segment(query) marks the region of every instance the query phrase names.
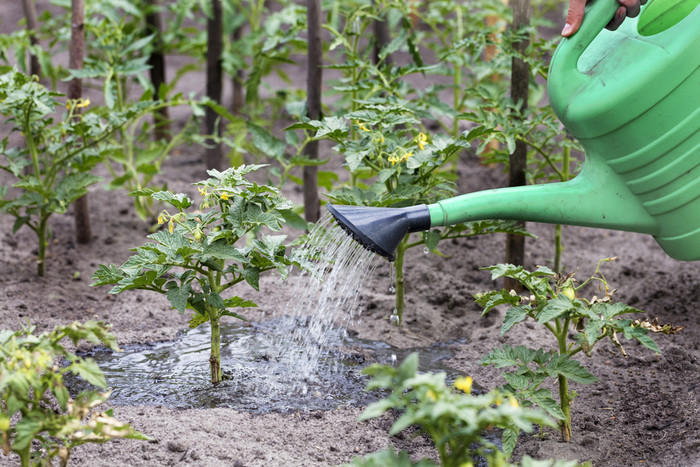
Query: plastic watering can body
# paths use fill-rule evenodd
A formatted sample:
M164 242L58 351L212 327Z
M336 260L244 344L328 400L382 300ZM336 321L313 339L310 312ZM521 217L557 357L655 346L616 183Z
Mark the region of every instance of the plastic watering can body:
M329 205L329 209L343 227L368 248L391 259L398 243L407 232L477 220L504 219L587 226L651 234L668 255L679 260L700 260L700 0L650 0L637 18L627 19L616 32L603 30L618 7L617 0L594 0L587 9L581 29L570 38L562 40L551 61L548 85L550 103L563 124L582 144L587 156L581 173L569 182L496 189L461 195L432 204L395 209Z
M669 256L682 260L700 260L700 13L699 0L650 0L638 18L626 20L616 32L603 30L619 4L614 0L594 0L586 13L582 27L572 38L563 40L552 58L548 83L549 102L566 128L580 141L586 152L586 161L580 174L570 182L491 190L459 196L430 206L431 225L447 225L472 220L491 218L523 220L589 226L652 234Z

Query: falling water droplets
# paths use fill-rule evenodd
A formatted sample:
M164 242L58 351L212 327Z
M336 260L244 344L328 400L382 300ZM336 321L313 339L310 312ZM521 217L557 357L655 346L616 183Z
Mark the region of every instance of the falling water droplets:
M398 326L400 321L400 319L396 309L395 308L389 318L390 323Z
M396 292L395 279L395 270L394 263L390 261L389 266L389 282L390 282L388 290L390 294L394 294Z
M423 253L426 255L430 253L430 251L428 247L427 246L423 248Z
M392 354L391 357L391 365L394 366L395 366L397 359L397 358L396 354Z
M295 391L303 391L299 381L314 383L319 371L331 371L327 368L319 369L319 363L337 343L330 340L338 338L332 330L341 324L352 322L354 317L359 315L360 301L360 292L378 265L375 254L364 248L335 223L330 215L326 215L309 234L306 243L294 253L294 259L302 265L302 270L297 278L293 293L284 314L291 317L288 328L280 331L278 348L274 352L274 364L269 367L268 377L273 381L270 385L291 386L297 385ZM287 373L291 367L295 373L292 382L286 374L286 381L278 375Z

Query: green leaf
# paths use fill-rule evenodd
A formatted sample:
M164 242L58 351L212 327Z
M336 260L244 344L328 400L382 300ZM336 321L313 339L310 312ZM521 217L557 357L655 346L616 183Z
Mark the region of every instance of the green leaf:
M237 296L233 296L228 298L224 300L225 306L227 308L238 308L253 307L257 307L257 304L252 301L241 298Z
M40 421L24 417L14 427L16 435L12 443L12 449L16 452L27 449L35 435L41 431L42 425Z
M565 420L565 416L559 404L554 399L550 390L544 388L540 388L530 396L530 400L545 411L551 416L559 420Z
M372 418L376 418L381 416L388 410L392 409L394 406L394 402L390 399L382 399L369 405L362 413L358 418L358 421L364 421Z
M90 359L79 359L74 361L70 367L72 372L78 375L91 384L98 387L103 388L107 387L106 379L102 371L94 360Z
M158 191L160 192L155 192L149 195L154 199L163 201L173 206L179 210L179 211L183 211L188 208L192 205L192 201L186 194L182 193L174 194L168 191ZM142 193L146 193L146 191L142 190L137 192L131 192L130 195L134 196L138 196Z
M594 304L595 310L598 313L608 320L622 314L633 313L642 313L642 311L630 306L620 302L612 303L614 304L598 302Z
M194 329L200 325L209 321L208 317L197 312L195 312L191 317L188 326L190 329Z
M280 139L273 135L268 131L261 127L251 122L247 122L247 127L253 137L253 146L263 154L274 159L280 159L284 156L286 144Z
M322 126L317 131L315 137L319 138L323 137L336 139L345 137L347 134L347 125L344 119L340 117L333 116L322 119Z
M504 455L505 453L506 459L510 457L517 443L517 440L520 432L519 428L513 426L509 426L503 430L502 437L502 448Z
M506 311L506 315L503 323L501 327L501 336L505 335L514 325L527 319L528 317L528 312L531 308L529 306L516 306L511 308Z
M226 240L217 240L212 243L205 245L202 253L202 257L207 259L211 258L219 260L232 260L241 263L247 262L245 255L240 252L234 245L228 244Z
M564 294L559 294L553 299L548 301L541 311L536 317L540 324L546 323L554 319L558 318L567 313L574 310L580 304L575 303Z
M643 345L658 354L662 353L660 349L653 339L648 335L648 331L646 329L636 326L630 326L624 328L624 335L626 339L635 339Z
M191 283L186 283L179 287L171 280L172 287L168 288L166 295L172 306L175 309L181 313L184 313L187 307L189 295L191 290Z
M561 375L573 381L583 384L589 384L598 381L598 379L590 373L577 361L569 358L565 353L561 355L554 355L546 365L546 369L550 377L557 377Z
M94 281L90 286L96 286L117 284L121 280L124 278L124 274L117 269L115 265L111 264L107 266L100 264L95 272L91 277Z
M241 273L245 281L252 287L256 290L259 290L259 280L260 272L259 268L255 267L245 267Z
M519 304L522 298L516 294L512 294L504 288L499 291L492 291L484 293L474 294L476 303L484 308L482 316L495 307L504 304L508 304L515 306Z
M529 383L529 379L522 375L514 373L503 373L502 375L505 380L516 390L522 390L528 387Z
M309 225L304 218L292 210L290 209L279 210L279 212L284 219L285 223L289 226L295 229L302 230L310 230Z

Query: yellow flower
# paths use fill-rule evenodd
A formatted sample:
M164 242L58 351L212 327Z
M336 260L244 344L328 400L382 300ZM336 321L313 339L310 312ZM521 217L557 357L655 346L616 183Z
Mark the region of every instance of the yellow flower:
M391 162L392 167L393 165L394 167L395 163L400 162L400 160L397 156L393 155L388 157L388 161Z
M408 151L410 152L405 153L403 159L403 160L407 160L409 157L413 157L413 151Z
M159 216L157 221L158 223L158 225L162 225L165 221L164 217L162 216L163 215Z
M222 193L220 196L221 199L224 200L228 200L229 198L227 194L226 193Z
M364 123L358 122L358 128L361 130L366 132L370 132L371 131L370 129L366 127Z
M426 397L432 401L436 401L437 398L436 395L433 390L428 390L426 394Z
M75 106L78 108L84 108L89 106L91 102L90 103L90 99L79 99L79 101L77 105Z
M455 388L469 395L471 392L473 380L469 375L465 377L460 377L455 380L454 385Z
M416 140L419 147L422 151L425 147L425 143L427 142L427 135L423 134L425 133L420 132L417 137Z
M174 227L174 223L171 219L168 225L168 229L171 234L173 233Z
M519 404L516 398L512 396L510 396L509 399L509 403L512 407L517 408L519 408Z

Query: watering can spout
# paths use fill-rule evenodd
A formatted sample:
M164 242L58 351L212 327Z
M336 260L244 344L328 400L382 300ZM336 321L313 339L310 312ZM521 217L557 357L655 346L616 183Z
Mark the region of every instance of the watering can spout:
M432 226L443 226L478 220L494 219L541 222L546 223L583 226L637 232L654 235L658 234L658 223L644 208L626 186L615 177L610 175L606 164L597 164L589 160L581 174L573 180L567 182L496 189L467 194L444 200L429 206Z

